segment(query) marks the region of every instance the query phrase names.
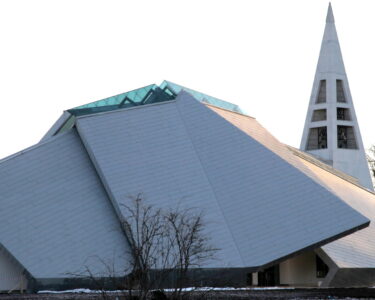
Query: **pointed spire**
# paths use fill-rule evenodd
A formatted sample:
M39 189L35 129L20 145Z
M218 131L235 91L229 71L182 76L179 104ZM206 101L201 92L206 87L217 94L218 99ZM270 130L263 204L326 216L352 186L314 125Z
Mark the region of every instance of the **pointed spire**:
M308 111L306 118L304 131L301 143L301 150L309 152L324 161L331 164L335 168L340 170L358 179L360 184L369 189L373 190L372 184L365 153L351 95L336 30L332 8L331 4L329 4L323 38L311 96Z
M318 72L324 72L335 73L345 75L345 70L336 29L334 19L331 3L329 3L326 20L326 22L321 48L318 65Z
M333 23L335 22L332 8L331 3L330 1L328 8L326 20L326 23Z

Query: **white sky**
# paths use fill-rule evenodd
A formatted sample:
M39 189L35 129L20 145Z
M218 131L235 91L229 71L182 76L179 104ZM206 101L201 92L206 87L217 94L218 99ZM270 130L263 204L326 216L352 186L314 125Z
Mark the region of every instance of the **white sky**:
M282 142L298 147L300 142L323 32L328 1L324 0L222 0L99 1L1 0L0 7L0 157L4 157L36 143L65 109L124 92L166 79L213 96L238 104L250 115L255 117ZM375 0L333 0L332 4L343 55L362 136L366 149L375 142L375 134L372 130L375 110L374 72L375 68Z

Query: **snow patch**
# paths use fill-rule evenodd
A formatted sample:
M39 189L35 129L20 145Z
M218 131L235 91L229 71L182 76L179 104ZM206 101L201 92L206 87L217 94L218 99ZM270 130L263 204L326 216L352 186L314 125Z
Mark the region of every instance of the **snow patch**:
M194 287L190 287L188 288L184 288L181 290L185 292L194 291L243 291L250 290L248 291L255 290L292 290L295 288L293 287L251 287L245 288L223 287L200 287L198 288ZM94 290L86 289L80 288L82 289L76 289L59 291L45 290L38 291L39 294L54 294L75 293L102 293L103 291L99 290ZM114 290L110 291L104 291L105 293L123 293L128 291L126 290ZM172 292L175 290L173 289L164 289L165 292Z

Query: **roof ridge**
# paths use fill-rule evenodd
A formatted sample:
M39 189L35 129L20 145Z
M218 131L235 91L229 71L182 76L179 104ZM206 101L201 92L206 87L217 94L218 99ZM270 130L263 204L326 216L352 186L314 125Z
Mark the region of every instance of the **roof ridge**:
M176 102L175 98L174 100L165 101L163 102L159 102L147 104L136 106L129 107L125 107L114 110L99 112L97 113L84 115L76 116L76 119L79 119L93 117L99 116L112 113L127 111L136 109L140 109L145 107L149 107L158 105L162 105Z
M45 140L42 140L35 144L10 155L0 159L0 164L7 161L12 159L41 147L51 142L52 142L61 137L64 136L70 132L72 128L60 134L52 136Z
M373 192L361 185L359 183L358 179L345 173L345 172L339 170L329 165L318 159L312 155L302 151L296 148L286 144L284 144L294 155L299 157L313 164L321 169L326 171L352 184L374 195L375 195L375 192Z
M246 117L253 119L257 119L255 117L242 113L234 111L227 109L214 105L210 103L205 103L207 102L203 103L204 105L209 106L220 109L220 110L227 111L231 113L233 113Z

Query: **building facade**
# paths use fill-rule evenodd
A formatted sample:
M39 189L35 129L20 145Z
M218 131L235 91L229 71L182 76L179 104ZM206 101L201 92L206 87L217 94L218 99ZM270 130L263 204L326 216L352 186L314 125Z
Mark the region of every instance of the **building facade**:
M112 275L125 276L133 258L131 245L123 224L124 214L121 207L131 195L143 194L147 203L162 208L178 207L197 208L205 212L206 230L218 250L214 260L204 262L199 268L211 272L232 274L232 282L251 285L332 286L366 286L375 284L375 229L372 222L375 215L375 195L364 180L363 148L335 32L331 7L328 13L326 30L302 142L302 151L281 143L253 118L243 113L238 106L167 81L97 101L65 111L39 143L0 161L0 290L6 291L44 288L65 289L78 276L88 271L98 277L108 277L108 263L112 266ZM342 167L353 160L360 171L350 172ZM323 69L332 62L334 69Z

